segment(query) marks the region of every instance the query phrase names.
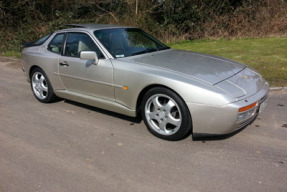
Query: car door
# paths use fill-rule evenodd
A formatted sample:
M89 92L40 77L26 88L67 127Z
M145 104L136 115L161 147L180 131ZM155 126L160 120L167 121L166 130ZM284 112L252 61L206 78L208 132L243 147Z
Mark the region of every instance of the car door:
M64 48L62 55L59 60L59 75L66 90L86 95L93 96L110 100L114 100L113 77L113 68L112 64L109 59L106 59L98 47L92 39L88 34L84 33L76 32L78 33L67 33L66 40ZM99 61L97 64L93 64L93 61L83 60L79 57L81 51L94 51L98 54Z

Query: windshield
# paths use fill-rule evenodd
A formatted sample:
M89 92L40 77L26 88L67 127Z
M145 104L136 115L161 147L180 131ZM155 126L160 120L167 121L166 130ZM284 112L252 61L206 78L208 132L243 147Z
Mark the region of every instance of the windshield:
M113 29L97 30L93 33L97 38L113 56L115 58L120 58L137 55L152 52L158 51L170 48L168 47L143 31L139 29L133 28L127 28L125 29Z

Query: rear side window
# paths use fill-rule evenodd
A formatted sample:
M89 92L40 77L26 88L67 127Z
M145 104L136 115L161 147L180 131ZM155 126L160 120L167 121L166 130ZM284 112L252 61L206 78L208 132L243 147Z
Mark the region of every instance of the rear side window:
M63 41L65 36L65 34L63 33L62 33L55 35L55 36L51 41L48 46L48 50L54 53L56 53L60 54L62 50Z

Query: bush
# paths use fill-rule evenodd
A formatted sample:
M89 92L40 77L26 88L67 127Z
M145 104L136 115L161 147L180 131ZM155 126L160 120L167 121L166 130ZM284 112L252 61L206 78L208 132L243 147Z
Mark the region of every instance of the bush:
M144 1L136 0L95 0L93 1L81 0L74 1L70 0L63 1L49 0L29 0L19 1L0 1L0 27L5 30L0 30L0 53L8 50L21 51L21 42L34 40L54 30L62 28L69 23L109 23L123 25L133 26L142 28L165 42L170 42L188 39L215 38L236 38L257 37L286 36L287 32L287 0L263 0L259 1L241 0L224 0L220 1L208 0L148 0Z

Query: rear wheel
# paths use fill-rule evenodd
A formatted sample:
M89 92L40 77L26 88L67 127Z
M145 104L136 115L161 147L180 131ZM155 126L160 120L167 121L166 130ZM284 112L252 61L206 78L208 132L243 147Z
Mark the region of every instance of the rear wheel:
M39 101L45 103L49 103L55 101L57 98L58 97L54 94L53 89L48 78L42 69L38 68L34 68L31 74L31 88L34 95Z
M160 138L167 140L178 140L182 139L190 133L191 127L191 119L189 111L183 100L175 93L168 89L160 87L155 87L157 88L153 88L146 93L143 99L141 107L141 111L143 119L149 131L154 135Z

